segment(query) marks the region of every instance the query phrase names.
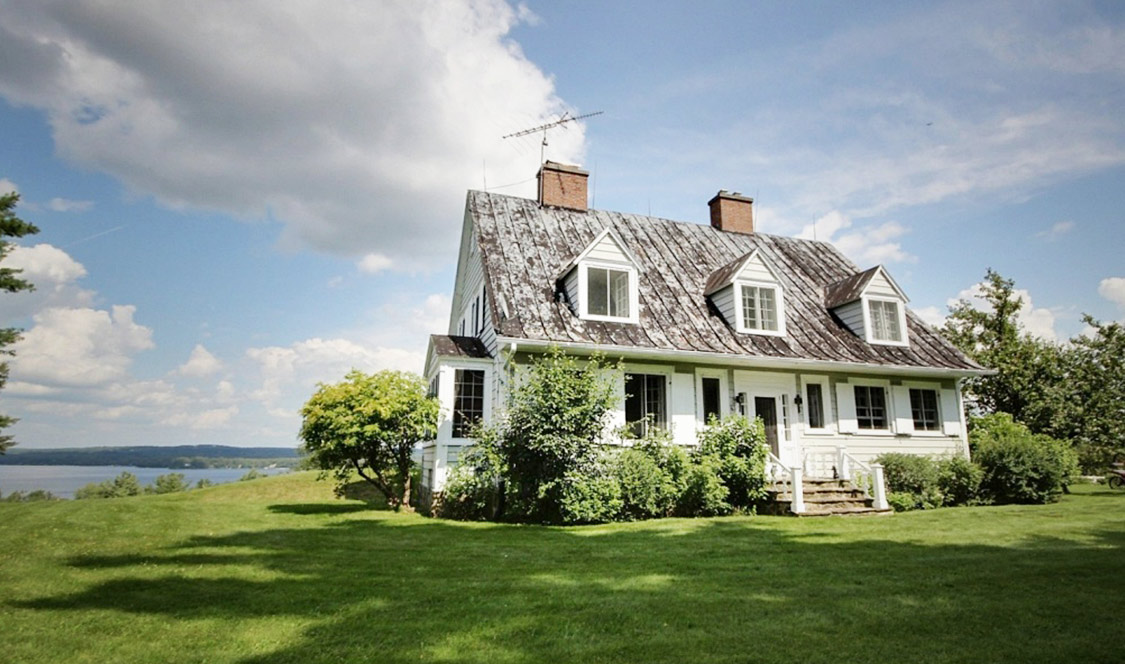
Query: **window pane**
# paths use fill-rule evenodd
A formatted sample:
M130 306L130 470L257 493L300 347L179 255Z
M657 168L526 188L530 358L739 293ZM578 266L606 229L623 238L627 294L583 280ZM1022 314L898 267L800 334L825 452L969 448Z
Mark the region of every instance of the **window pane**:
M910 389L910 397L912 414L915 430L934 431L939 429L940 425L938 417L937 394L935 390L921 389Z
M633 374L626 374L625 379L626 403L625 402L626 422L636 436L642 437L652 425L662 427L666 424L666 402L665 377L661 375Z
M824 428L824 416L822 386L818 383L811 383L806 386L807 400L808 426L811 428Z
M775 293L774 289L768 288L758 288L759 305L759 309L761 321L761 329L771 331L777 331L778 325L776 310Z
M721 389L720 378L705 377L701 379L702 388L703 416L704 423L708 422L712 416L719 418L722 416L721 411Z
M894 302L880 301L869 301L869 312L872 325L872 335L874 339L882 341L901 341L902 338L898 314L898 304Z
M744 286L742 290L743 322L746 329L759 329L759 324L757 294L759 288Z
M594 315L608 315L608 270L597 268L588 268L587 273L588 282L587 286L588 313Z
M455 387L453 414L453 437L463 438L468 436L473 426L483 417L484 407L484 370L466 370L458 369L455 373Z
M882 387L862 386L855 386L854 388L857 422L859 429L887 429L887 423L885 397L885 392Z
M609 315L626 318L630 316L629 305L629 272L625 271L609 270L610 288L610 305L609 309L611 313Z

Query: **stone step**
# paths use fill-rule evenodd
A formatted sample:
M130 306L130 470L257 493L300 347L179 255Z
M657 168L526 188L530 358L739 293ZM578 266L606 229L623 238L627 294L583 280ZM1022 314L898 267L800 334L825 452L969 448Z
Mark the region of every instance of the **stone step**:
M892 514L892 510L878 510L873 507L873 500L850 482L837 479L815 478L803 480L802 484L805 512L795 515L804 517L823 516L859 516ZM763 511L767 513L794 515L791 511L792 495L787 486L783 484L777 484L768 492L769 506Z

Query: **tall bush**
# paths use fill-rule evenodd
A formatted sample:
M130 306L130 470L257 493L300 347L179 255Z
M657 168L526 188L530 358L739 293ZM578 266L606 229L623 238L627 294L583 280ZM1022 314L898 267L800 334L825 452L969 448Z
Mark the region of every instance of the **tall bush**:
M697 458L712 457L719 477L728 490L727 500L734 510L748 510L766 496L766 482L765 467L768 455L768 446L763 425L760 419L751 420L741 416L733 415L717 421L713 421L698 434L699 446L697 450Z
M671 515L686 486L686 476L690 460L683 448L673 445L667 432L654 428L649 435L633 442L633 446L621 450L615 455L612 464L622 499L621 517L627 520L665 517Z
M1015 421L1007 413L995 413L975 419L969 435L975 461L982 467L981 493L984 498L994 503L1043 503L1057 501L1068 483L1078 474L1078 456L1069 445L1044 435L1032 434L1027 427Z

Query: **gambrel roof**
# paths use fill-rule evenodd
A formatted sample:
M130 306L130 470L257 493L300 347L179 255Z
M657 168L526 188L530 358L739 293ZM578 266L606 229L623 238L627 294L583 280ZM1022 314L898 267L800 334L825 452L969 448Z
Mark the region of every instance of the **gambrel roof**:
M849 331L825 305L830 287L863 274L830 243L755 233L723 232L712 227L626 213L541 206L533 200L471 190L468 195L466 212L475 228L488 292L489 314L500 338L673 351L689 351L777 359L807 360L907 368L929 368L974 372L983 370L912 314L907 312L910 345L905 347L870 344ZM559 272L608 229L635 257L639 276L639 324L581 320L556 293ZM776 275L785 294L786 335L769 336L736 332L722 319L704 294L708 279L726 265L733 269L755 250Z

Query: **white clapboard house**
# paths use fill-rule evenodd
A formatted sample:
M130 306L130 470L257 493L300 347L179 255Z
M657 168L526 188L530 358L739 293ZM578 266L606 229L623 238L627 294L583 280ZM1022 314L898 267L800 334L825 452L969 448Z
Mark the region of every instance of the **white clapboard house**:
M615 425L666 427L679 445L696 445L696 432L710 416L735 412L763 419L772 453L771 471L787 480L817 477L847 476L887 451L932 455L968 454L959 382L984 371L908 310L908 297L882 265L861 270L829 243L754 232L752 199L722 191L709 200L711 226L587 208L587 172L548 161L540 170L538 201L472 190L468 192L448 331L430 338L424 373L443 408L436 439L423 443L423 494L439 492L462 450L474 443L467 433L478 419L488 421L503 408L513 367L554 346L579 356L599 352L625 364ZM803 509L797 495L793 511Z

